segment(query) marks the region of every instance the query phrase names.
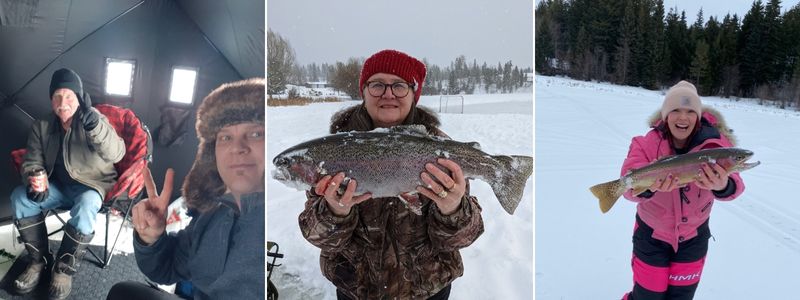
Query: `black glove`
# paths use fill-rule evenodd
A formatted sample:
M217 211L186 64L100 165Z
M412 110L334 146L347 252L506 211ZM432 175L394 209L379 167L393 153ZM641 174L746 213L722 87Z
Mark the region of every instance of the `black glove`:
M39 192L33 191L32 187L28 185L27 193L27 197L31 200L36 201L34 202L40 203L47 199L49 195L49 189L45 189L43 192Z
M98 125L99 121L99 117L97 112L92 109L90 96L88 93L84 92L81 98L80 105L82 113L81 119L84 127L85 131L90 131L94 129Z

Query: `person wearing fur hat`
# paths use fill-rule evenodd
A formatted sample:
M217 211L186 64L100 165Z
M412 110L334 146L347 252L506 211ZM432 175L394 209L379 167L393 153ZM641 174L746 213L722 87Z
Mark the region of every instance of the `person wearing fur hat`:
M623 300L662 299L692 299L699 283L708 249L708 240L710 236L709 219L714 200L729 201L739 196L744 190L744 184L738 173L731 173L717 163L710 163L697 170L696 181L679 187L677 177L669 174L658 180L647 190L637 195L630 190L625 192L624 197L638 204L634 229L632 266L634 277L634 288L623 296ZM651 119L652 129L646 135L633 138L626 158L620 171L624 176L629 170L642 167L666 156L689 153L711 148L732 147L735 142L732 133L727 127L720 113L708 107L704 107L694 85L686 81L681 81L667 91L660 110Z
M48 263L54 262L49 290L49 299L66 299L71 291L72 277L76 272L88 244L93 239L96 217L105 196L115 183L117 175L113 164L121 160L125 153L125 144L105 117L92 107L89 94L84 91L81 78L73 70L62 68L53 73L49 89L50 102L53 114L34 122L27 144L27 150L20 169L24 184L14 189L10 197L16 226L20 234L20 240L25 246L29 263L24 272L12 283L16 291L22 295L36 288ZM49 248L44 211L70 206L70 218L64 229L64 237L53 261Z
M136 204L133 209L134 239L135 256L140 270L153 281L160 284L172 284L182 280L190 280L193 286L193 299L264 299L265 282L265 233L264 229L265 205L264 181L265 169L264 157L265 127L265 81L262 77L224 84L213 91L203 101L197 111L196 127L199 143L196 159L183 184L183 196L192 219L189 225L175 234L165 235L167 206L172 192L172 169L167 170L162 191L158 194L149 170L145 170L145 181L148 198ZM143 283L124 282L114 285L108 295L107 299L178 299L173 295L154 289Z
M422 205L422 215L415 214L396 198L372 199L370 194L353 195L358 183L355 179L349 181L342 195L336 191L345 179L344 173L323 176L308 194L305 209L298 218L303 236L312 244L320 248L321 269L324 276L335 285L338 299L448 299L452 281L463 275L464 269L459 250L472 244L484 231L481 210L476 198L469 195L469 187L459 166L451 160L441 159L435 164L428 164L420 173L420 181L427 185L416 188ZM426 67L419 60L397 50L384 50L374 54L366 60L361 71L359 86L364 102L336 113L332 118L330 133L353 131L368 131L381 127L415 124L424 125L431 135L447 137L438 127L440 123L436 115L427 109L417 106L426 74Z

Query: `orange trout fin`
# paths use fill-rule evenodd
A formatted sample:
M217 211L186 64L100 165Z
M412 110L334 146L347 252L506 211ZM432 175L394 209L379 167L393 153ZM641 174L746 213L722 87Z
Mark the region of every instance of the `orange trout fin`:
M608 212L618 199L624 193L625 189L624 183L620 179L596 185L591 187L590 190L599 200L600 209L604 213Z

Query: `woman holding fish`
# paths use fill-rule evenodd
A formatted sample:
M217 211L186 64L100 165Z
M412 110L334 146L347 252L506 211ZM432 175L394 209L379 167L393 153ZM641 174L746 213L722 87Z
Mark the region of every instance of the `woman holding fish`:
M451 160L439 159L437 164L428 163L419 172L419 181L425 185L417 187L416 194L404 194L401 199L393 197L373 199L371 194L353 195L358 183L356 179L348 180L343 173L325 175L307 193L306 207L298 219L304 238L321 249L321 268L324 275L336 286L338 299L448 299L452 281L463 274L463 265L459 250L472 244L484 231L480 207L475 198L469 195L469 187L460 166ZM383 50L373 55L365 61L361 74L359 85L364 101L359 105L342 110L333 116L330 132L367 131L399 125L422 124L430 135L447 136L438 129L439 121L434 114L416 105L420 97L426 73L424 64L411 56L395 50Z
M633 250L632 265L634 277L633 290L622 297L627 300L656 299L692 299L701 276L708 247L708 240L711 235L708 221L714 199L725 201L733 200L743 192L744 184L737 171L728 161L711 159L704 162L691 164L687 163L677 167L647 170L656 175L650 187L632 188L629 182L624 197L638 204L633 237ZM694 85L683 80L668 90L659 113L651 121L652 129L646 135L634 137L620 173L625 176L658 160L671 156L697 152L706 149L732 147L732 135L718 112L703 106Z

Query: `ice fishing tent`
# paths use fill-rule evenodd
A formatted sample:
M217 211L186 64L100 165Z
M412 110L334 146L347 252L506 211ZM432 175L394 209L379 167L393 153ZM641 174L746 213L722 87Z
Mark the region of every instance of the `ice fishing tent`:
M106 103L131 108L151 130L162 135L155 135L153 173L159 187L166 169L171 166L176 172L176 190L172 197L180 196L180 186L193 161L198 143L194 132L195 110L204 96L222 83L250 77L264 77L264 23L265 2L260 0L19 0L0 0L0 160L6 162L0 165L0 221L9 221L12 216L9 194L19 182L19 177L12 169L9 154L13 149L24 148L33 119L46 117L52 113L48 92L50 77L55 70L65 67L75 70L82 78L85 91L91 93L93 104ZM131 63L134 69L128 97L118 92L107 93L106 85L107 65L120 61ZM190 105L169 101L174 68L196 71L196 83Z

